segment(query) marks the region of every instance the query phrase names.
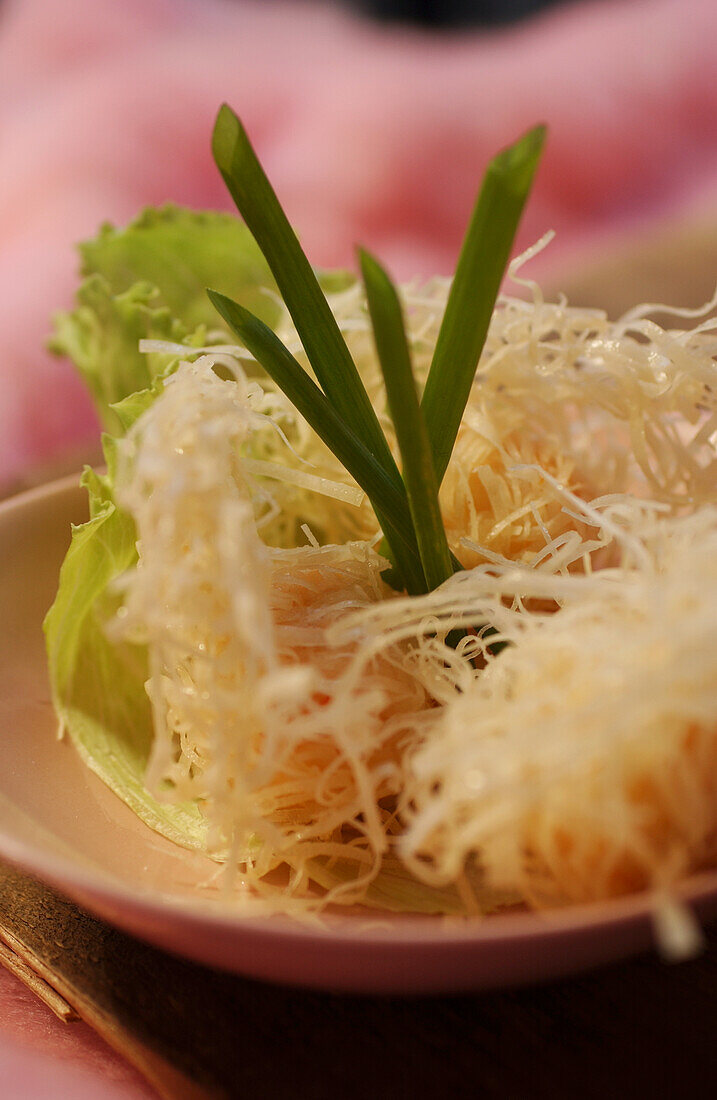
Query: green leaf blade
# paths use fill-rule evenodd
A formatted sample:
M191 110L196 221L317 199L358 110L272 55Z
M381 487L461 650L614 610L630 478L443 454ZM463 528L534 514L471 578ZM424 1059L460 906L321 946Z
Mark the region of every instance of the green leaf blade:
M400 302L394 285L381 265L368 252L361 250L359 255L378 356L384 378L389 406L403 463L403 477L424 573L429 590L436 588L454 572L438 501L438 488L428 435L417 394Z
M224 104L218 113L212 137L212 150L215 162L242 216L264 255L279 288L320 386L348 425L388 470L396 466L377 417L340 330L309 262L252 147L242 123L228 105Z
M523 209L532 185L546 135L545 127L539 125L496 156L487 169L464 240L423 395L422 403L439 485L447 468L484 344L495 304Z

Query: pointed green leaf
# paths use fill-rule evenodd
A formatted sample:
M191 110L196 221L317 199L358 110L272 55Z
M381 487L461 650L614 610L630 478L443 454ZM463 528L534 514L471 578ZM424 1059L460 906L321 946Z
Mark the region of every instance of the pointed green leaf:
M432 449L439 486L447 467L466 405L519 222L539 161L546 134L545 127L539 125L496 156L487 169L463 244L423 395L422 405Z
M320 386L347 424L387 469L396 466L375 413L339 328L308 260L251 145L242 123L228 105L224 104L218 113L212 139L212 148L214 159L239 210L265 257L288 309Z
M424 572L429 590L436 588L454 572L438 501L438 489L429 440L416 389L400 303L395 287L384 269L368 252L361 250L359 255L377 352L385 383L389 407L403 463L403 476Z

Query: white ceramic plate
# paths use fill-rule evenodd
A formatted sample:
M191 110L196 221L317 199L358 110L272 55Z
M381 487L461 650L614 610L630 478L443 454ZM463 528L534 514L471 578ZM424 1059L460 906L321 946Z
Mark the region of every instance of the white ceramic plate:
M185 852L150 831L83 765L69 743L58 740L48 686L41 622L55 592L59 567L69 541L70 523L85 519L84 496L72 478L16 497L0 505L0 728L2 739L2 767L0 771L0 856L54 885L96 915L165 949L217 967L261 978L328 989L404 993L479 989L558 976L636 952L653 943L649 898L639 896L603 904L575 907L554 915L513 914L453 925L431 918L390 918L380 915L339 914L326 929L310 927L283 918L240 918L210 883L216 866L203 857ZM717 912L717 873L708 873L685 882L680 894L704 919Z

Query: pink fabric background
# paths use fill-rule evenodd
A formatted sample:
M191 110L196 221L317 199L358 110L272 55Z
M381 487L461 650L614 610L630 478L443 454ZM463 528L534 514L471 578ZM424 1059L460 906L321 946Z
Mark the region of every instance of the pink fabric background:
M329 4L235 0L3 0L0 13L0 487L6 488L30 468L97 433L88 400L70 367L42 350L52 310L70 305L76 283L74 241L93 234L101 220L127 221L145 204L173 201L199 207L230 208L209 153L209 133L219 102L227 99L242 116L313 262L323 265L349 265L358 239L377 252L398 277L450 272L482 168L490 155L538 120L550 124L550 141L518 245L524 246L554 227L558 240L533 268L537 275L583 253L624 228L655 223L678 211L714 205L717 194L717 83L714 64L717 18L715 0L606 0L568 5L512 29L440 38L370 25ZM83 1025L64 1026L0 969L0 1078L4 1100L45 1097L66 1098L151 1096L138 1077Z
M12 975L0 967L0 1096L5 1100L156 1100L157 1095L134 1068L118 1055L83 1022L64 1024Z
M93 234L102 219L125 223L145 204L171 200L195 206L229 207L209 154L209 134L217 106L225 98L241 113L314 263L350 264L357 239L376 251L399 277L450 271L482 167L493 152L539 119L550 123L550 142L518 244L530 243L552 226L558 240L533 269L537 273L624 227L711 200L717 191L717 88L713 62L717 9L713 0L606 0L569 4L511 29L442 38L364 23L331 3L260 0L5 0L0 11L0 319L3 394L0 404L0 486L95 430L87 399L67 364L54 361L41 349L52 310L70 305L76 281L73 241Z

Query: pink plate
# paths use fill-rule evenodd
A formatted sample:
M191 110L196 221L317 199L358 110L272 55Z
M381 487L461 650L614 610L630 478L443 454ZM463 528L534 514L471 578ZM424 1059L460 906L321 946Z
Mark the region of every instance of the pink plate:
M642 896L577 907L550 915L521 913L455 923L433 918L399 918L366 912L337 915L323 928L287 919L240 916L212 881L217 866L203 856L182 850L151 831L84 766L69 743L58 740L47 679L41 622L56 588L59 565L69 541L70 522L82 522L86 503L73 478L18 496L0 506L0 723L3 739L3 766L0 772L0 855L60 889L94 914L165 949L226 970L275 981L336 990L401 993L473 990L556 977L640 951L653 943L650 897ZM717 873L707 873L685 882L679 894L703 920L717 913Z

